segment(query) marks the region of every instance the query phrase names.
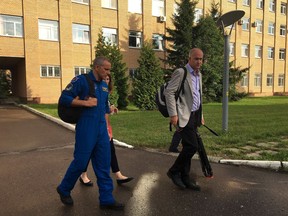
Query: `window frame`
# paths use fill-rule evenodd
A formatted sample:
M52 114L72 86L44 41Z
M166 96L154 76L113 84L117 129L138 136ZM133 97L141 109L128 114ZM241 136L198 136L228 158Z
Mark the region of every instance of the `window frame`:
M165 16L165 0L152 0L152 16L156 16L157 17L161 16Z
M280 36L284 36L285 38L286 34L286 25L280 25Z
M164 51L165 47L163 36L163 35L158 33L154 33L153 35L152 33L152 42L153 50L162 51ZM158 48L155 46L157 41L158 42L159 42ZM158 40L154 38L156 38L157 36Z
M275 23L269 22L268 27L268 34L270 35L274 35L275 33Z
M281 14L286 16L287 12L287 3L283 2L281 2L280 11Z
M102 32L103 42L106 44L116 45L117 47L118 43L118 32L116 28L110 28L102 27ZM107 40L107 41L104 40L108 39ZM107 30L106 32L104 31Z
M112 9L116 9L118 8L118 4L117 0L101 0L101 7L106 8Z
M272 47L268 47L268 53L267 51L268 57L268 59L274 59L274 48Z
M91 26L82 24L74 23L72 25L72 37L73 43L86 44L90 44L90 27ZM79 37L80 33L82 33L82 37ZM76 36L78 37L75 37Z
M268 87L273 86L273 74L267 74L266 81L266 86Z
M271 12L275 12L275 1L274 0L270 0L269 3L269 11Z
M40 65L40 78L60 78L61 76L61 70L60 66L50 65ZM45 68L46 70L46 75L47 76L43 75L44 74L42 70ZM57 73L54 71L56 71L57 68L59 73L58 72L58 76Z
M278 86L284 86L285 77L284 74L279 74L278 77Z
M279 60L285 60L286 56L286 49L284 48L280 48L279 51Z
M129 31L129 35L128 39L129 37L129 41L128 45L129 43L129 48L141 48L142 46L143 41L143 37L142 32L138 31ZM135 44L136 42L135 46L130 45L134 42L132 41L130 41L134 38L135 38ZM138 47L137 45L137 39L140 39L140 43ZM135 33L135 35L130 35L133 33Z
M261 45L255 45L255 58L262 58L262 50L263 50Z
M1 36L14 37L18 37L20 38L24 36L23 23L23 17L19 16L15 16L7 15L0 14L0 34Z
M256 8L259 9L263 9L264 4L264 0L257 0L256 4Z
M247 58L248 56L249 58L249 44L241 44L241 57Z
M90 0L71 0L72 2L82 4L89 5L90 4ZM86 1L86 2L85 3L85 1Z
M254 78L254 86L256 87L260 87L261 85L261 73L255 73Z
M82 74L86 74L90 72L91 70L91 68L90 67L80 66L74 66L74 76L77 76ZM75 71L78 70L78 72Z
M143 9L142 6L142 0L128 0L128 12L131 13L142 14ZM133 7L136 5L138 5L138 7Z
M39 40L55 41L59 41L59 25L58 21L51 20L39 19L38 20L38 28ZM46 34L45 36L47 37L41 37L46 33L48 33L48 35ZM54 26L53 24L58 24ZM41 34L41 30L43 31Z

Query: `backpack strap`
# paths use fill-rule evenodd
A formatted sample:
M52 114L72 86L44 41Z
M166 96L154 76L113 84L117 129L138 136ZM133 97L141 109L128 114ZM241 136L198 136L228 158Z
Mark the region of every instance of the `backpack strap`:
M93 97L97 97L95 95L95 87L94 83L90 78L88 74L83 74L85 77L88 83L89 87L89 96Z
M182 67L182 68L184 71L184 73L183 78L179 89L176 93L175 96L176 102L178 100L181 90L183 95L184 93L184 83L186 79L187 75L187 68L186 67Z

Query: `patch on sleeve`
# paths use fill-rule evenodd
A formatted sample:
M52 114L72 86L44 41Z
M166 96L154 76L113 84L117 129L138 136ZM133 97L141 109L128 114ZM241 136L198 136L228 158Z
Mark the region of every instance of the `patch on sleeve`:
M71 83L70 83L66 86L65 90L68 91L69 91L73 88L73 84Z
M77 75L76 77L74 77L71 81L71 83L73 83L77 81L79 79Z
M108 88L106 87L102 87L102 91L107 92L108 92Z

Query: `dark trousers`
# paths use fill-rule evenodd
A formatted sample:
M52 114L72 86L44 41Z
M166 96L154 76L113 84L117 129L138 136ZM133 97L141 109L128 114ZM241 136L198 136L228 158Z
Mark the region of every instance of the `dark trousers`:
M183 147L177 158L174 163L170 169L170 172L175 173L181 173L181 177L185 177L189 176L190 169L191 165L191 160L194 155L197 151L198 150L198 146L197 135L196 136L197 130L197 119L199 119L199 111L195 111L197 112L191 112L191 114L188 123L180 132L182 139L182 145Z
M113 141L113 137L110 141L111 153L111 168L113 173L117 173L116 172L120 171L117 158L116 155L115 146ZM85 170L82 172L86 172L89 164L89 161L88 163Z

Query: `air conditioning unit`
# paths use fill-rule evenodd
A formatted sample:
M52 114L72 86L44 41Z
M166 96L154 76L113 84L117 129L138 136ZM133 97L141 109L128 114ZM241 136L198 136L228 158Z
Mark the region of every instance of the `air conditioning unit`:
M238 25L243 25L243 20L241 18L238 22Z
M257 27L257 22L253 22L252 25L252 27Z
M160 22L166 22L166 16L160 16L159 19Z

